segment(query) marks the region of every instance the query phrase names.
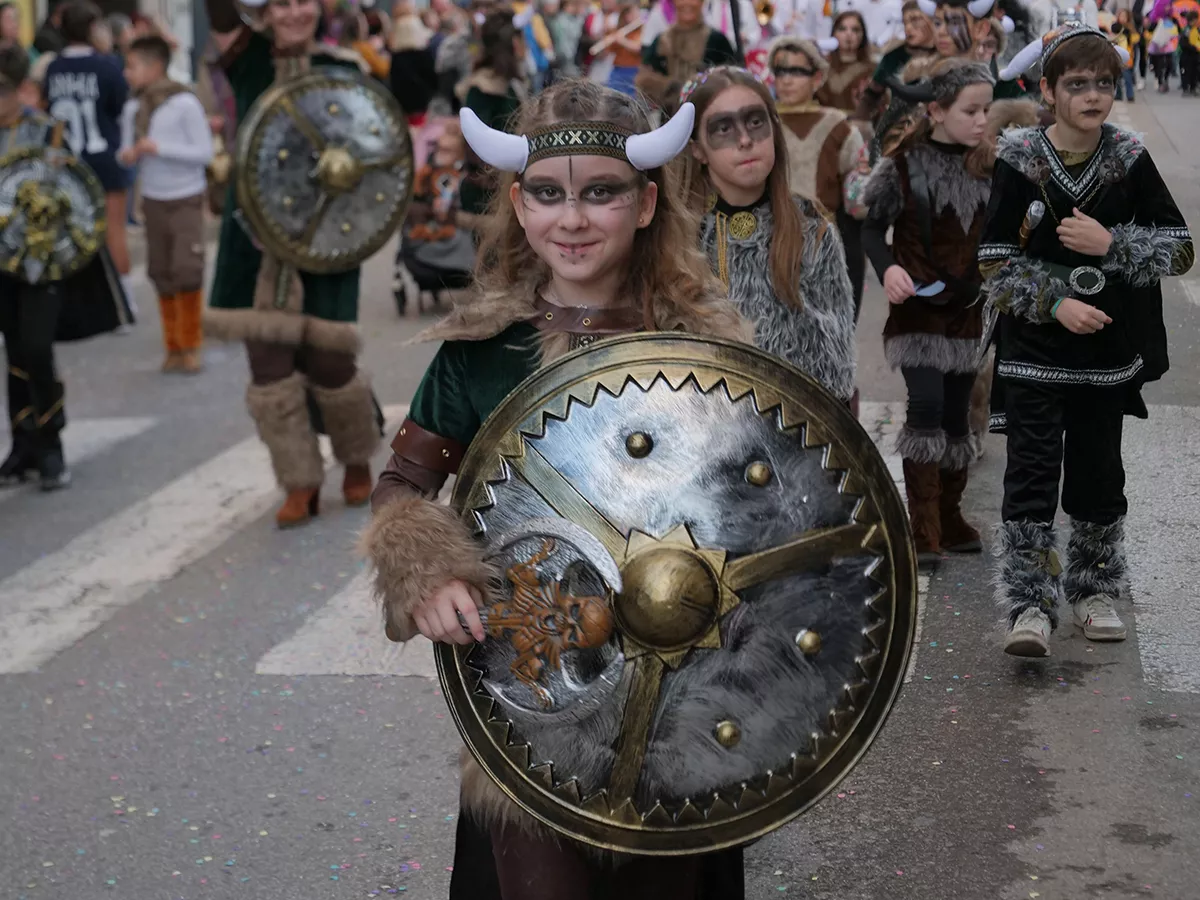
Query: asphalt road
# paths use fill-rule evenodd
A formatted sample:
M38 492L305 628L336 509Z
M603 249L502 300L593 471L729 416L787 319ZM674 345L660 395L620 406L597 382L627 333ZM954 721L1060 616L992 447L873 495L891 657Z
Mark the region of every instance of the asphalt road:
M351 547L367 513L343 509L331 475L322 515L306 529L280 533L270 519L277 496L243 403L247 368L237 347L210 346L203 376L163 377L152 292L142 278L139 299L144 319L132 333L62 348L75 484L47 497L21 488L0 497L0 898L310 900L372 896L445 897L455 824L458 739L423 647L401 650L382 641ZM1127 425L1133 601L1122 605L1135 626L1123 645L1092 645L1064 627L1045 662L1020 662L1002 655L986 557L949 560L927 585L911 681L876 745L836 792L797 822L747 851L747 897L795 896L825 900L1073 900L1138 897L1194 900L1200 841L1200 742L1200 628L1193 617L1195 541L1200 520L1200 271L1165 286L1174 370L1146 392L1152 419ZM395 423L434 349L406 343L429 318L398 318L392 305L390 259L381 254L364 273L365 362ZM1200 224L1200 100L1143 96L1117 119L1141 130L1192 225ZM872 287L859 334L864 418L885 452L902 415L902 385L883 363L879 338L885 302ZM1004 444L993 439L968 488L969 513L980 525L997 522Z

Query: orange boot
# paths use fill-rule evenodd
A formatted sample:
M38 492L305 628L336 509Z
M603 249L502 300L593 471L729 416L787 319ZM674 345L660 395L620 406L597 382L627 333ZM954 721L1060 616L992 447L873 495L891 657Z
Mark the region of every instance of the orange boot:
M163 372L171 372L180 370L183 358L179 341L179 305L178 295L160 295L158 299L166 356L161 368Z
M202 298L200 290L179 293L175 298L179 308L178 317L178 341L181 352L180 370L193 375L203 370L203 363L201 354L202 336L201 318L202 314Z
M286 500L275 515L277 525L281 530L306 524L319 513L319 488L305 488L288 491Z
M354 507L364 506L369 502L373 487L372 478L369 465L350 464L346 465L342 488L344 499L347 506Z

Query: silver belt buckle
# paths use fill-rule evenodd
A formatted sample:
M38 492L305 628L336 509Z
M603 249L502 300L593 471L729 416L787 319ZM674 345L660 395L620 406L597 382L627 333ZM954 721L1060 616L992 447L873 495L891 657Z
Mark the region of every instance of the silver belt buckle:
M1100 269L1090 266L1081 266L1076 268L1070 273L1069 280L1072 289L1078 294L1084 296L1092 296L1103 290L1106 284L1106 277Z

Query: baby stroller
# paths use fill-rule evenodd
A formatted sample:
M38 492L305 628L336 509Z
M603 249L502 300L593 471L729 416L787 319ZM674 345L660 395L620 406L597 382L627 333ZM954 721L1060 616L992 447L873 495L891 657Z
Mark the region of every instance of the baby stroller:
M462 208L460 191L470 174L462 149L465 145L457 128L446 128L438 137L426 161L416 175L413 203L404 226L396 262L394 296L398 314L405 316L409 302L409 286L403 274L406 270L417 290L418 313L422 312L420 294L429 291L435 304L440 304L441 291L464 289L470 284L476 251L474 236L470 229L457 226L454 211Z

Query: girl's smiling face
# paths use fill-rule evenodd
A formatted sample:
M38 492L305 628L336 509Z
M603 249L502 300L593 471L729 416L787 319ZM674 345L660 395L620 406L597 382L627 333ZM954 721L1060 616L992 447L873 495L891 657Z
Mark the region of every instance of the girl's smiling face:
M713 99L704 113L698 129L698 140L693 142L693 155L708 167L709 178L719 193L728 200L732 196L765 189L766 181L775 163L774 130L769 111L760 96L749 87L735 84L725 89Z
M532 163L510 189L510 201L532 249L548 266L556 280L587 285L622 272L630 258L636 232L650 224L655 214L658 187L626 162L602 156L557 156Z

